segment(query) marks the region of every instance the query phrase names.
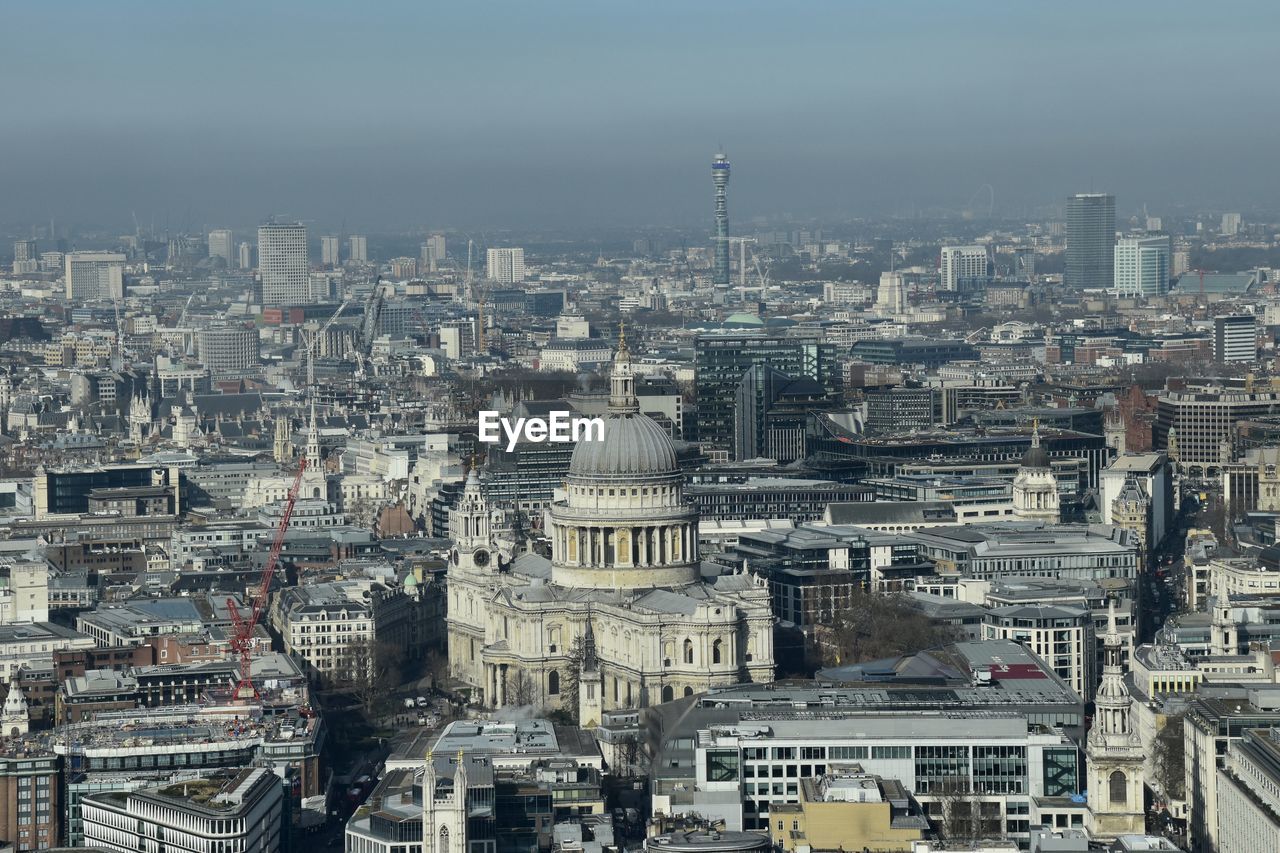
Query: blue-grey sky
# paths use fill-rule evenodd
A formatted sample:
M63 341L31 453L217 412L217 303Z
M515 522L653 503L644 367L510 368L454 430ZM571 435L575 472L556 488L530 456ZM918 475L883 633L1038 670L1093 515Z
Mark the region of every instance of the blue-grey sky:
M1117 193L1120 210L1173 205L1243 208L1275 199L1276 46L1280 41L1280 2L1229 2L780 2L323 2L51 2L12 0L4 5L0 75L0 223L57 218L66 223L125 224L132 214L177 228L250 223L272 213L357 229L451 225L472 228L700 223L711 213L710 158L722 143L732 160L731 213L735 220L786 213L824 217L963 207L981 185L991 184L1003 213L1051 204L1075 190L1103 189Z

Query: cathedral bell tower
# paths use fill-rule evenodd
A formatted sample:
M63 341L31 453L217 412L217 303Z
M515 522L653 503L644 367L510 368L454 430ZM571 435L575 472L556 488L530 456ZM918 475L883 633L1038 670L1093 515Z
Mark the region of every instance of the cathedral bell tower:
M1086 743L1089 830L1096 838L1107 839L1126 834L1141 834L1145 832L1144 803L1144 754L1140 740L1132 725L1130 712L1131 698L1124 681L1122 666L1122 641L1116 626L1115 602L1109 602L1108 629L1104 637L1105 652L1103 673L1095 699L1095 718Z
M150 435L152 423L150 400L142 393L137 393L131 400L127 418L129 426L131 440L137 443L141 443Z
M478 467L473 463L468 475L462 496L456 508L450 511L450 536L454 542L454 548L450 556L452 566L463 571L485 573L496 571L496 562L492 553L491 528L492 513L482 490L478 474Z
M278 465L286 465L293 459L293 449L290 431L289 419L284 414L278 414L275 419L273 454L274 459Z
M1125 455L1127 447L1127 427L1122 413L1118 406L1106 416L1104 426L1105 444L1115 450L1117 456Z

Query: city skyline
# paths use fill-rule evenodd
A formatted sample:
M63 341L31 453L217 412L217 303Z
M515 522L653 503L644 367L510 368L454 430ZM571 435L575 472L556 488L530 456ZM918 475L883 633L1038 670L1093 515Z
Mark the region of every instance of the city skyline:
M353 20L341 5L315 4L300 18L290 6L188 20L190 13L139 2L126 12L83 6L72 23L40 6L13 10L13 31L25 33L0 60L4 94L24 118L1 168L0 223L48 220L123 227L133 214L175 230L257 221L273 213L378 230L425 222L470 227L581 226L607 219L631 225L705 223L704 158L720 144L733 151L735 221L774 215L832 217L965 209L986 185L993 188L997 211L1021 212L1058 205L1072 192L1104 189L1134 206L1188 203L1234 211L1270 202L1269 187L1249 177L1267 164L1268 115L1253 116L1250 133L1224 137L1243 103L1266 103L1266 28L1245 25L1275 12L1260 3L1238 4L1239 14L1205 21L1194 4L1073 4L1068 10L985 3L990 15L937 3L911 9L817 3L780 17L762 3L680 8L679 26L638 6L568 6L551 19L510 3L474 10L390 5L386 14ZM381 50L380 39L421 31L431 50ZM463 62L459 52L479 27L485 34L485 62ZM1229 66L1232 98L1218 97L1223 78L1198 69ZM1177 62L1174 48L1194 43L1197 63ZM728 15L732 35L703 44ZM121 40L147 44L147 51L118 51ZM1144 109L1131 109L1133 90L1144 91ZM258 94L265 81L284 109ZM785 77L772 73L771 57L789 68ZM17 73L36 62L43 74Z
M775 2L341 3L325 0L207 5L72 2L7 8L0 85L6 109L0 202L0 848L17 853L51 850L408 853L777 853L1160 850L1175 853L1280 850L1280 212L1271 183L1273 7L1162 2Z

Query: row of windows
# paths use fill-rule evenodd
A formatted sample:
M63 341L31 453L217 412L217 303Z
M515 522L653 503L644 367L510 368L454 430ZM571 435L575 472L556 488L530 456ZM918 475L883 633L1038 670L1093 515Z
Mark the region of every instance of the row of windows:
M776 760L793 760L798 757L803 760L865 760L869 757L878 760L911 759L912 747L907 745L876 745L869 747L865 746L795 747L743 747L742 758L749 761Z

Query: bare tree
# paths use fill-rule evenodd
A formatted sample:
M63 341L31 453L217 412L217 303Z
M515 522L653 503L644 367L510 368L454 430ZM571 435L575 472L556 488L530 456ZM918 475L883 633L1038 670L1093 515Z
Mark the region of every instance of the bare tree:
M371 715L380 701L388 695L391 689L399 684L404 657L404 651L398 646L366 637L362 637L348 642L343 649L340 677L345 685L351 689L367 716Z
M945 839L1003 838L1005 834L999 818L999 805L990 804L994 809L983 803L969 780L964 777L953 777L945 780L937 786L936 790L942 810L939 830Z
M520 669L513 672L509 672L506 678L505 690L506 704L513 706L530 706L534 704L537 698L536 688L534 682L524 670Z
M1166 718L1165 724L1157 734L1154 741L1152 754L1153 780L1166 800L1182 800L1185 796L1184 765L1185 761L1183 724L1184 716L1180 714Z
M639 738L633 734L628 734L623 738L622 745L622 754L626 775L634 775L639 769L638 764L642 753Z
M831 665L848 664L911 653L954 641L958 636L957 630L948 624L936 622L908 604L906 598L898 594L884 595L854 589L847 606L838 611L827 631L823 648L824 663Z
M448 676L448 662L447 655L437 648L428 648L426 655L426 672L431 678L432 687L440 690L442 685Z

